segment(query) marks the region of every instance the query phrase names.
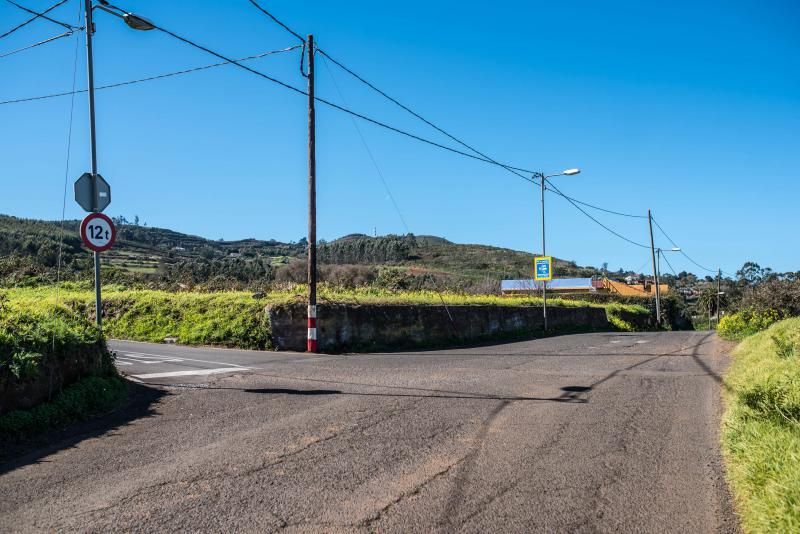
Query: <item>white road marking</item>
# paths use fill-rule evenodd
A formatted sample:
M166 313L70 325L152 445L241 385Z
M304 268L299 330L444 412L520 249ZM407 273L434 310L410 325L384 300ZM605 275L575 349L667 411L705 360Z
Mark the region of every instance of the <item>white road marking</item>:
M117 358L117 362L118 361L122 360L124 365L132 365L133 363L142 364L167 363L165 362L179 362L184 361L179 358L163 359L158 360L148 359L140 358L142 357L129 356L125 356L121 356ZM133 362L131 363L124 363L125 362Z
M244 370L249 370L249 368L241 367L229 368L206 369L189 371L181 371L171 372L155 373L131 375L132 376L141 379L162 378L184 376L198 376L230 372L238 372Z
M612 344L615 344L623 342L620 340L613 340L609 342Z
M247 369L246 367L236 364L228 362L220 362L189 358L184 357L180 357L181 360L192 361L206 363L229 366L230 367L237 367ZM122 351L117 351L128 356L140 356L160 358L170 358L167 356L149 353L134 352Z
M634 343L636 344L643 344L648 343L651 341L647 340L639 340Z
M115 362L118 365L133 365L133 363L128 362L124 361L120 361L119 357Z

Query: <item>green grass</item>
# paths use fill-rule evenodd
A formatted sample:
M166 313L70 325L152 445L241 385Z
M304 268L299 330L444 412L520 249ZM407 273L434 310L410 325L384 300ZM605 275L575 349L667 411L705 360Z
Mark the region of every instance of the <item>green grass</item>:
M108 377L89 377L67 387L53 398L52 402L46 402L28 410L15 410L0 416L0 436L27 437L46 431L63 427L115 409L126 399L127 387L125 381L116 375Z
M725 380L728 390L728 409L724 419L722 439L728 474L734 492L744 528L749 532L800 532L800 317L778 322L765 331L746 338L734 352L734 360Z
M104 288L103 298L105 306L104 328L107 335L114 338L159 342L168 337L174 337L179 343L193 345L217 345L245 348L270 348L270 328L267 310L268 306L295 302L305 302L306 286L299 285L265 294L256 300L251 292L173 292L125 289L119 286L108 286ZM427 291L411 291L395 292L383 289L369 288L350 290L340 290L321 285L318 294L319 304L338 303L357 305L372 305L389 304L442 306L442 301L449 305L530 306L541 306L541 299L533 297L505 297L494 295L476 295ZM93 311L93 291L71 284L63 284L58 294L53 286L10 289L4 291L9 300L33 305L44 303L51 306L60 306L82 315L90 315ZM647 309L634 305L592 303L563 299L549 299L549 305L570 307L589 306L605 309L610 321L619 330L632 330L633 326L625 317L648 314Z

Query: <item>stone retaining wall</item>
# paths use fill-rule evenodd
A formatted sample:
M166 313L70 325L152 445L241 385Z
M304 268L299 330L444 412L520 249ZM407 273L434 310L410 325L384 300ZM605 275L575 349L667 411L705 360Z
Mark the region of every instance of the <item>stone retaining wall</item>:
M319 350L329 352L380 350L393 350L418 347L439 347L528 334L532 337L542 332L543 321L541 307L483 306L468 305L450 306L391 305L329 305L318 305L318 328ZM304 304L274 305L269 311L273 346L280 350L305 351L307 334L306 309ZM613 330L602 307L548 307L548 327L555 331ZM637 327L646 327L647 315L639 317L632 314L625 320L638 320Z

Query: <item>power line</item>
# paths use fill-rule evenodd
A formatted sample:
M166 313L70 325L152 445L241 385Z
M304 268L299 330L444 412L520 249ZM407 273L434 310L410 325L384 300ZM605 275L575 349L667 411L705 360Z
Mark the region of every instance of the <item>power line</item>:
M550 184L554 191L558 193L586 216L600 226L617 237L629 243L642 248L650 248L649 246L635 241L617 232L604 224L591 215L578 205L574 200L560 192L560 190L554 185L547 180L547 184Z
M74 30L70 30L63 33L49 38L27 46L8 52L0 54L0 58L4 58L36 47L52 42L59 39L73 35Z
M43 16L54 9L68 1L69 0L60 0L55 4L51 6L42 12L37 14L31 18L14 27L0 35L0 39L4 38L39 18Z
M351 120L366 151L388 195L393 206L405 229L407 234L411 233L408 225L388 185L388 183L369 146L355 118L351 117ZM347 105L346 100L337 83L332 71L328 65L327 61L323 55L325 67L342 102Z
M231 63L226 61L188 69L137 79L100 86L96 87L95 90L109 89L129 85L181 75L227 65ZM70 91L4 101L0 101L0 105L33 101L71 95L78 93L85 93L88 89L82 89L75 91ZM302 45L296 45L282 49L270 51L241 58L235 61L248 61L279 53L286 52L299 48Z
M524 180L535 183L533 179L520 173L519 169L500 163L441 128L406 106L377 87L332 57L322 49L317 48L317 51L330 61L372 89L404 110L454 141L473 152L482 158L506 169ZM265 14L291 34L304 41L306 40L296 32L284 24L273 15L261 6L254 0L249 0L255 7ZM531 174L531 171L523 171Z
M30 9L17 3L12 0L5 0L9 3L20 9L36 16L30 20L34 20L40 17L53 23L61 26L69 30L77 30L78 28L66 23L57 20L47 16L44 12L38 12Z
M611 210L594 205L577 199L564 194L561 192L551 188L547 188L547 189L556 193L563 197L571 200L577 203L599 211L605 212L611 214L625 217L634 218L646 219L648 217L646 215L642 215L632 214Z
M708 272L716 274L717 270L708 268L700 264L693 259L684 251L682 247L679 247L676 243L664 230L654 217L652 220L660 231L675 248L679 248L682 255L693 264L699 268Z
M533 171L497 162L491 159L480 157L442 144L390 125L334 103L321 97L315 97L315 100L328 106L386 129L421 142L473 159L505 168L509 168L523 172L533 174ZM206 47L174 33L151 22L153 28L191 46L239 67L249 72L301 95L308 96L307 92L259 71L242 64L235 60L227 57Z
M677 273L671 264L666 256L667 255L662 255L662 256L664 260L670 268L670 269L675 277L678 278L679 278L678 274Z
M322 49L318 49L319 53L349 74L404 110L423 122L454 141L475 153L484 158L494 161L492 158L477 149L451 134L419 114L386 93L332 57ZM525 176L510 167L495 162L514 174L528 181L534 181L526 176Z
M59 231L59 241L57 261L56 286L56 304L59 304L61 273L63 258L64 228L70 164L72 140L75 98L75 89L77 78L77 72L79 49L79 39L76 38L75 42L73 66L72 81L72 85L73 91L70 105L67 140L63 192L61 210L61 217ZM80 3L78 3L77 15L78 21L80 21L81 9ZM52 342L55 347L55 332Z
M288 32L297 38L305 44L306 39L283 23L268 11L260 5L254 0L249 0L251 4L270 18Z

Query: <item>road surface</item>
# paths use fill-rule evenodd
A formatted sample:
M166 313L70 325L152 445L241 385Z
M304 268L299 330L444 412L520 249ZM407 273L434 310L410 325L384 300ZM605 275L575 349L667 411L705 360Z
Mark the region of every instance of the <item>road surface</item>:
M718 442L721 378L727 359L713 334L696 332L636 334L585 334L451 351L332 356L221 350L116 342L120 369L145 384L135 385L133 399L127 409L67 432L46 448L31 450L0 466L0 531L41 531L454 532L735 532L737 528L721 468Z

